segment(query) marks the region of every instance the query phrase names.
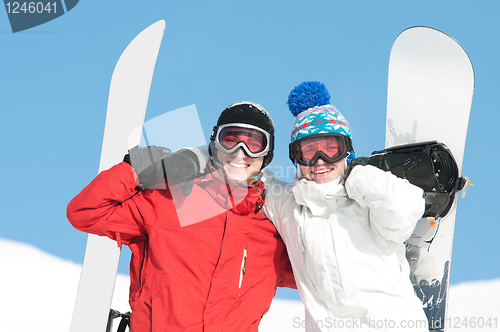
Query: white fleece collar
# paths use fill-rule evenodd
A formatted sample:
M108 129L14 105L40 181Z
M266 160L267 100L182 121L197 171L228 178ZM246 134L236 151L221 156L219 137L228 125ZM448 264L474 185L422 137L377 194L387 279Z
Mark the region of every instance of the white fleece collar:
M345 202L347 196L344 185L341 182L341 177L331 182L323 184L318 184L313 181L309 181L303 178L299 180L297 177L295 177L293 191L296 202L301 205L308 207L314 216L327 216Z

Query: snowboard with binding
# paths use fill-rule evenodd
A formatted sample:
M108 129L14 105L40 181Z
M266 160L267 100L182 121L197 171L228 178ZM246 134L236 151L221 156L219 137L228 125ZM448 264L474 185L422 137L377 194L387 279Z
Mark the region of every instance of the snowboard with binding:
M157 57L165 29L165 20L160 20L142 31L127 47L120 57L114 70L111 81L99 171L105 170L122 161L124 156L130 148L140 144L142 131L152 78ZM70 328L70 332L106 331L120 254L120 249L115 241L105 237L89 234L82 271Z
M406 245L407 250L406 255L410 264L412 284L417 295L422 301L428 320L430 331L444 331L445 327L451 257L458 196L460 189L463 196L468 185L468 177L460 177L462 166L467 130L474 86L474 74L471 62L466 52L457 41L440 31L426 27L412 27L402 32L397 38L392 47L389 64L387 112L385 143L386 150L377 153L427 153L434 168L426 193L426 214L421 218ZM411 169L411 165L407 164L405 169Z

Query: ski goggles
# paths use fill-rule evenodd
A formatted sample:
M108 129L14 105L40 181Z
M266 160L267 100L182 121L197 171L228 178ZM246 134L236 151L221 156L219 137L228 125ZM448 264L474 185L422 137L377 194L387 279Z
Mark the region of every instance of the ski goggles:
M348 156L350 151L352 151L352 144L351 139L347 136L336 134L327 134L317 134L308 136L300 139L294 142L289 144L289 156L292 161L304 166L314 166L320 157L327 163L333 164Z
M271 138L269 133L256 126L240 123L233 123L214 127L211 139L214 143L216 148L227 154L233 154L241 147L247 155L252 158L266 156L270 149Z

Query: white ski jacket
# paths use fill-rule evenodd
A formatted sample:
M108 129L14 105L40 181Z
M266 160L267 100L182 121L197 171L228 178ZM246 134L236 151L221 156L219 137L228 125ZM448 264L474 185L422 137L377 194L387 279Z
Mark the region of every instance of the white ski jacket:
M267 193L264 211L274 223L286 244L300 296L305 306L305 321L293 320L294 327L305 327L306 331L428 331L427 320L420 301L414 293L409 277L409 266L406 260L404 242L411 234L425 207L422 190L406 181L372 166L355 166L345 182L339 180L325 184L295 178L293 186L278 180L271 172L265 171L264 177Z

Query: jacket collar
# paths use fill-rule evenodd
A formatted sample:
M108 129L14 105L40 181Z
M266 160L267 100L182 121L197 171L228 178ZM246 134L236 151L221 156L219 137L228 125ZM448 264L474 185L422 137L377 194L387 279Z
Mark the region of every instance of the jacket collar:
M297 204L308 207L313 216L326 216L330 214L339 207L344 205L347 198L347 196L344 185L340 180L340 178L331 182L323 184L318 184L313 181L309 181L303 178L299 180L297 177L295 177L293 191Z
M264 184L261 180L251 186L253 187L248 187L222 181L211 172L203 177L195 179L195 184L206 190L214 199L218 204L226 210L230 210L235 213L241 215L247 215L253 213L257 214L263 205L264 199Z

